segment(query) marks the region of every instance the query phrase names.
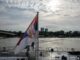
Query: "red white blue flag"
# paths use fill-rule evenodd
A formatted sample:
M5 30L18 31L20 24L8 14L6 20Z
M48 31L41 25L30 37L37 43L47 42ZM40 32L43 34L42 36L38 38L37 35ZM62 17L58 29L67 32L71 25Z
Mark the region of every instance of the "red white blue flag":
M37 39L38 31L38 12L37 14L31 23L28 28L20 39L17 44L14 52L16 53L14 54L17 54L22 51L22 50L26 48L26 46L29 46L27 45L31 46L32 42L35 42L36 37Z

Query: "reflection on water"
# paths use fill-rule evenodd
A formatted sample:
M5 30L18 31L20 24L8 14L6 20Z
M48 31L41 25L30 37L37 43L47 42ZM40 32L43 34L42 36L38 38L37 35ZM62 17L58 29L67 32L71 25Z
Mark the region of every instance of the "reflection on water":
M0 47L10 47L11 45L11 47L15 46L19 39L20 38L1 38L0 41Z
M79 50L80 42L80 38L39 38L39 45L41 49L50 48L48 47L57 48L55 47L62 48L75 48ZM0 38L0 47L14 47L18 41L20 39L18 38Z
M80 42L80 38L40 38L40 47L46 48L48 47L57 48L55 47L62 48L75 48L79 50Z

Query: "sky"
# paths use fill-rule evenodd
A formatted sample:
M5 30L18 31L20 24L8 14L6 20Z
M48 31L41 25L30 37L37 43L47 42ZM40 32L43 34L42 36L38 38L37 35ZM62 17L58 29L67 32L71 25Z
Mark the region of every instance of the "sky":
M57 31L61 30L68 31L76 31L74 30L80 31L80 0L0 0L0 30L16 31L25 31L33 19L36 15L36 12L39 11L39 29L42 27L50 29L48 30L50 31Z

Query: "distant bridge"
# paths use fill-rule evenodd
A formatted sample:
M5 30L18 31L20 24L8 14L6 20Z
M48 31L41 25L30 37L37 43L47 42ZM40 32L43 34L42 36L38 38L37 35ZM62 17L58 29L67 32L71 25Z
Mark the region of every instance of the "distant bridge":
M5 31L0 31L0 36L3 37L9 37L16 36L16 34L11 32Z

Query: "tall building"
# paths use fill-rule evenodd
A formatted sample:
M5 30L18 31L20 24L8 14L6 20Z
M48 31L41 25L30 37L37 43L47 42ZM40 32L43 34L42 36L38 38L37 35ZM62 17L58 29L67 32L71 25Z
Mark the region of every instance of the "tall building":
M45 28L45 32L48 32L48 28Z
M39 31L44 32L44 28L40 28L42 29Z

